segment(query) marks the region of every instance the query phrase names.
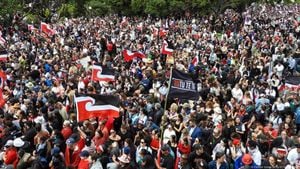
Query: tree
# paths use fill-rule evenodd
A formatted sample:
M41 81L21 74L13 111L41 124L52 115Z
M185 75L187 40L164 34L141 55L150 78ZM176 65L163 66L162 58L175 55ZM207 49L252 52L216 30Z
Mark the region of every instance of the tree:
M152 15L155 17L161 17L166 16L168 11L167 10L167 4L166 0L148 0L146 4L145 13Z
M108 3L104 0L92 0L86 3L87 15L92 16L102 16L107 14L111 12L110 11L111 6L107 4Z
M22 5L23 5L21 0L1 0L0 3L0 22L5 25L10 25L14 15L17 12L21 12L23 9Z
M108 3L111 7L111 11L116 14L129 16L130 15L132 14L131 8L127 6L129 5L127 4L131 4L131 0L107 0L107 5Z
M169 13L174 14L172 15L177 15L182 16L187 8L187 6L185 2L185 0L172 0L168 1L168 9Z
M131 5L130 3L132 13L135 15L143 15L145 14L145 10L146 6L145 7L146 1L147 0L131 0Z

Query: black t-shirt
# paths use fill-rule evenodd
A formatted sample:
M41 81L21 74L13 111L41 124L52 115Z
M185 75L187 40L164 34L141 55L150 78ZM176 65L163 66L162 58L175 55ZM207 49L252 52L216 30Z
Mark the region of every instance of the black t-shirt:
M132 133L130 131L126 131L126 133L121 133L123 132L119 131L118 134L121 138L122 142L123 141L127 138L133 139Z
M189 161L192 167L192 168L196 168L196 166L200 166L204 168L208 168L208 163L213 159L206 153L205 152L200 155L196 154L195 150L194 152L191 153L189 157Z
M156 167L155 168L155 163L153 157L149 154L148 154L144 156L143 161L144 163L145 161L145 165L141 168L146 169L155 169Z
M234 131L235 133L235 127L233 126L232 125L229 129L226 125L223 130L222 134L224 138L230 138L231 135Z
M173 157L169 154L170 155L162 156L161 155L160 166L167 169L173 169L174 165L174 161Z

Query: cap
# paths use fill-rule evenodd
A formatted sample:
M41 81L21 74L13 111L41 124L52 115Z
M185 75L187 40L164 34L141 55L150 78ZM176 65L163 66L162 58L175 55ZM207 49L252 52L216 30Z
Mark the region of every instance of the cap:
M265 95L266 94L262 93L258 96L263 97L265 97Z
M239 145L240 144L240 140L238 139L233 139L232 142L233 145Z
M144 125L144 121L142 120L138 120L138 124Z
M58 155L60 152L60 148L58 147L54 147L53 149L52 147L51 154L52 155Z
M127 155L125 154L121 155L123 156L118 157L118 160L123 163L130 163L130 162Z
M277 149L277 153L280 154L285 155L287 152L285 148L283 147L278 147Z
M69 120L65 120L63 123L63 125L67 126L70 125L70 121Z
M219 107L217 107L213 109L214 112L218 114L221 114L222 112L221 108Z
M68 138L73 138L75 143L79 141L80 139L80 135L78 133L74 133Z
M252 159L251 155L247 153L248 154L244 154L242 158L242 160L243 164L248 165L250 165L252 163Z
M190 107L189 103L184 103L182 107L185 108L190 108Z
M83 150L80 154L80 157L89 157L89 152L87 150Z
M8 140L5 145L5 147L8 147L13 146L14 141L12 140Z
M74 138L70 137L72 138L67 139L66 142L67 145L74 144L75 144L75 142Z
M13 141L13 145L16 147L23 147L25 143L21 138L17 138Z
M130 148L128 147L124 147L124 154L130 154Z
M169 146L166 144L164 144L161 149L162 151L166 151L169 150Z

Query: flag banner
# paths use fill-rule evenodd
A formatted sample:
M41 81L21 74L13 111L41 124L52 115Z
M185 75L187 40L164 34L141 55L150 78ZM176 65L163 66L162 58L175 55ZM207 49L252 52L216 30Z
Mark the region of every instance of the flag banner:
M0 89L3 89L7 79L6 73L4 71L0 71Z
M127 17L125 15L122 19L121 24L121 26L127 26L129 22L128 21Z
M42 32L48 35L49 36L51 36L55 34L56 32L54 29L50 28L50 25L43 22L41 22L41 26L40 27Z
M193 66L197 66L199 62L199 60L198 56L196 56L192 59L191 63Z
M167 41L164 41L162 46L161 53L163 54L170 55L175 51L172 49L167 47L169 46Z
M2 32L0 30L0 44L4 46L6 43L5 37L4 39L2 36Z
M114 71L115 70L104 67L100 66L101 65L94 64L92 67L92 81L99 82L97 81L102 82L100 81L108 82L115 81L115 76Z
M70 103L70 99L68 95L65 99L65 103L66 111L68 114L71 107Z
M288 76L290 77L286 77L285 80L285 84L280 86L279 91L282 92L296 92L300 91L300 76Z
M168 32L169 31L162 28L159 29L155 27L152 28L153 36L155 37L159 35L159 37L165 37L167 34Z
M108 95L107 95L85 94L87 95L81 95L75 96L75 102L77 114L77 119L78 121L82 121L90 118L99 117L106 118L113 117L119 117L119 104L120 102L118 96Z
M143 22L140 22L136 27L137 30L139 31L143 31Z
M31 31L38 30L33 26L35 25L29 24L28 25L28 30Z
M1 51L0 52L0 61L6 61L8 57L8 52L5 50Z
M169 30L161 29L160 28L159 35L161 37L165 37L167 35L168 31Z
M173 98L175 98L187 100L198 100L199 98L199 94L197 91L197 84L193 81L192 77L188 74L175 69L173 71L172 69L171 85L169 91L168 97Z
M142 58L140 59L146 58L146 55L143 53L139 51L132 52L132 51L124 49L122 53L124 58L125 63L126 62L129 62L133 60L135 58Z

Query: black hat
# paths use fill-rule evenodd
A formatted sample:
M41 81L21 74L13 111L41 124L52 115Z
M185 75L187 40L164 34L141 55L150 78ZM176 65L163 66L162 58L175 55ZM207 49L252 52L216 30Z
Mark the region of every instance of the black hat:
M83 150L80 154L80 157L89 157L89 152L87 150Z

